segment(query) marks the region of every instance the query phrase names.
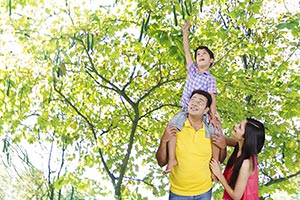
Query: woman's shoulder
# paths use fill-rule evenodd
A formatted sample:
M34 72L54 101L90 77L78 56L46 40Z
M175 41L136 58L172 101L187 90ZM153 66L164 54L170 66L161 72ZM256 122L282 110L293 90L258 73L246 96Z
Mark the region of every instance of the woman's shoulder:
M241 170L245 172L249 172L249 174L252 174L254 166L253 167L253 163L252 158L248 158L250 159L245 159L242 164L241 169Z

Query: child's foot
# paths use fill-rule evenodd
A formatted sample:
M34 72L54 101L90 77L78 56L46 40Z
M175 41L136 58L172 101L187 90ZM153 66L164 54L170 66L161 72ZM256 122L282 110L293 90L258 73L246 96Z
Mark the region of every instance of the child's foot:
M171 172L172 168L177 165L177 160L169 160L168 163L167 167L165 171L163 171L163 174L167 174Z

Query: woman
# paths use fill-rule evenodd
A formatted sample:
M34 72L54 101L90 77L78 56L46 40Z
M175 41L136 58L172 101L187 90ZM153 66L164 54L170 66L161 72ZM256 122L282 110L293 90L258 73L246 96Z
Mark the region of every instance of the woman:
M235 144L235 149L230 157L226 166L223 175L221 171L220 165L217 161L213 160L211 161L210 166L212 171L224 187L224 194L222 199L225 200L239 199L246 200L258 200L258 174L257 155L261 150L264 144L265 138L265 130L264 125L260 122L252 118L248 118L237 125L236 124L233 131L234 139L225 138L227 145L231 144ZM220 134L216 137L222 137Z

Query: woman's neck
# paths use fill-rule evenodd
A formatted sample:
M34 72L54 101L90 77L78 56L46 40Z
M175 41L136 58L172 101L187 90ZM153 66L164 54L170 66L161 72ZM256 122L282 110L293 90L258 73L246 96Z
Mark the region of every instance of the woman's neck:
M242 153L242 149L244 141L245 140L240 140L238 141L239 149L237 155L238 158Z

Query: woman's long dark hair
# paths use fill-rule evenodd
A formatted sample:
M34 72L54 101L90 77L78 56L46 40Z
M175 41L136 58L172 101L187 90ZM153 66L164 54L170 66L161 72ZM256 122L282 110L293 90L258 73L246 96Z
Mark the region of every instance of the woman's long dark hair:
M252 118L247 118L247 121L245 126L244 141L242 148L242 152L240 156L237 158L237 154L239 150L239 148L238 143L235 147L233 152L228 161L226 168L228 170L233 166L234 166L232 174L230 179L229 184L234 189L239 173L242 164L245 159L249 159L251 158L253 166L254 166L254 156L258 154L261 150L264 144L265 138L265 130L264 125L260 122Z

